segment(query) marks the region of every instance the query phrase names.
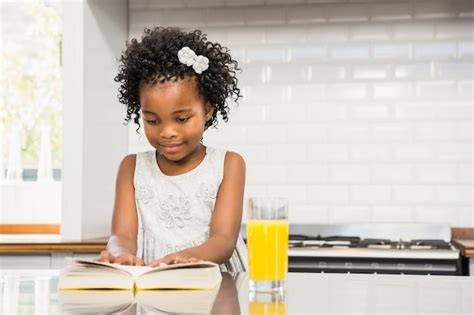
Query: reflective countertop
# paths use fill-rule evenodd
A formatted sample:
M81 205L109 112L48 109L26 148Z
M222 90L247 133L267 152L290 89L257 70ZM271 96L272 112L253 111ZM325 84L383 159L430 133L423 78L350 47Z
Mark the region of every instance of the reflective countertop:
M232 315L233 314L418 314L474 314L474 277L407 275L386 275L289 273L287 280L288 289L285 295L249 294L247 273L233 274L223 273L223 280L219 289L214 292L186 291L148 291L135 294L130 291L58 291L57 287L59 270L1 270L0 286L0 314L86 314L109 313L121 314L174 313L204 313Z

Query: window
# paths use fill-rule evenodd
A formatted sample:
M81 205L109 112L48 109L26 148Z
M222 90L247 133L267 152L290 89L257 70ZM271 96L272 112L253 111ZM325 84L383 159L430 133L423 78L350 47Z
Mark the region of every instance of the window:
M29 224L43 224L49 232L59 230L50 226L59 226L61 213L61 168L62 94L61 61L62 16L61 3L57 1L24 1L16 2L0 3L0 161L0 202L1 210L0 223L3 227L0 231L14 231L12 225L22 226L22 232L41 233L41 229L28 229Z

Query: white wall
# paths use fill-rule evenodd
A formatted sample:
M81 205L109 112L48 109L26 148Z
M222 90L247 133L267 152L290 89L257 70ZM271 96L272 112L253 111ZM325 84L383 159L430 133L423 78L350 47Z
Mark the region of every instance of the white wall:
M110 234L110 227L114 198L115 179L119 163L127 151L127 131L122 125L122 106L116 99L118 85L113 80L118 68L117 58L123 48L126 39L128 27L128 9L126 0L77 0L64 2L63 83L64 106L63 141L63 170L62 179L63 185L61 235L63 239L85 239L105 236Z
M473 226L472 146L473 142L473 10L471 1L341 1L265 0L148 1L130 0L129 38L141 36L144 26L163 25L179 26L189 29L200 28L209 35L209 39L227 45L242 67L241 86L244 98L239 107L232 110L228 124L220 123L218 131L210 130L204 137L208 145L223 146L242 153L248 162L246 196L266 194L288 196L290 200L290 219L294 222L338 223L347 222L447 222L455 226ZM129 152L149 149L145 137L137 138L134 125L129 129Z

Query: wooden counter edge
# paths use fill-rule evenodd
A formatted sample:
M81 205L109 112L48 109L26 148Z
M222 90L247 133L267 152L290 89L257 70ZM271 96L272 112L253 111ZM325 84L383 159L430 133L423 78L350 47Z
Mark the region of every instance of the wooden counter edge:
M73 241L49 241L30 242L30 243L18 241L18 242L0 242L0 254L21 253L40 253L63 252L93 253L97 252L97 253L105 249L107 244L107 239L101 239L97 240Z

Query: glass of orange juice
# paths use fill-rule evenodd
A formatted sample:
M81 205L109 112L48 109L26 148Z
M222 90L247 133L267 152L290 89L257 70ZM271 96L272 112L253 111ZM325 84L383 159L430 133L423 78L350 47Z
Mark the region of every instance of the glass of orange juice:
M288 199L279 197L277 198L249 198L248 205L247 232L248 260L249 291L272 292L284 292L286 289L286 278L288 267Z
M286 295L282 292L250 292L249 297L249 315L287 315L287 310Z

